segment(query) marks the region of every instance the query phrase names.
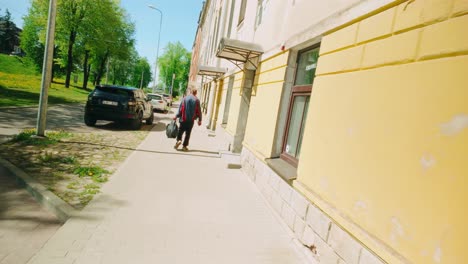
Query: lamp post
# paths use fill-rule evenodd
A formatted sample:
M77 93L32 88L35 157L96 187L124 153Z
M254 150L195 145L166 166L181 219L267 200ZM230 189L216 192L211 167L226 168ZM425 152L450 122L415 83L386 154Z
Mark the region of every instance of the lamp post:
M55 24L57 9L57 0L50 0L49 5L48 24L46 34L47 36L45 46L44 55L42 76L41 83L41 92L39 102L38 116L37 121L36 130L36 135L40 137L45 137L46 120L48 100L48 89L51 83L52 76L53 56L54 46L55 28Z
M160 36L161 31L162 21L163 14L161 10L152 5L148 5L148 7L159 12L160 14L160 21L158 37L157 50L155 66L155 70L154 72L155 76L154 77L154 81L153 92L155 92L155 90L157 83L156 81L157 77L158 59L159 52Z

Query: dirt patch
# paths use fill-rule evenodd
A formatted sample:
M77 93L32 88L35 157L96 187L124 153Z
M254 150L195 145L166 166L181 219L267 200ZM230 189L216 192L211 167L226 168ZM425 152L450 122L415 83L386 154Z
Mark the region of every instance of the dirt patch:
M47 188L76 209L81 209L86 206L99 191L101 187L116 170L119 166L150 132L148 131L101 131L90 133L82 133L58 132L59 137L49 137L55 139L50 142L38 142L38 139L31 139L26 136L35 133L30 130L22 133L27 135L22 138L13 140L0 145L0 156L9 161L37 180Z

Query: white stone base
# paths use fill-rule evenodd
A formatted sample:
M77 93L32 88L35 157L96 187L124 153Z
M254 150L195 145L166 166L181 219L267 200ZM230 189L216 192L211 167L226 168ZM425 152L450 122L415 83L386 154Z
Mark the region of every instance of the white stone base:
M344 230L327 215L312 203L274 172L271 168L258 158L247 148L243 147L240 159L242 170L258 188L266 200L281 218L294 234L298 241L302 244L304 253L311 256L310 263L338 264L384 264L382 260Z

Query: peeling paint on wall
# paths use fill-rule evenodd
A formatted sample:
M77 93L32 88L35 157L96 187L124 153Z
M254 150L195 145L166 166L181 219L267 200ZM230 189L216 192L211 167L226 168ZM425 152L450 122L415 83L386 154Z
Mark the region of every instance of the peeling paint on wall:
M436 162L435 158L431 155L429 154L427 154L422 157L421 157L420 161L421 165L425 170L429 169L434 166Z
M447 136L453 136L461 132L466 128L468 128L468 115L464 114L460 114L453 117L452 120L446 123L441 124L440 127L441 133Z
M363 211L367 211L368 207L366 202L359 200L361 201L357 201L355 204L354 208L357 210Z
M441 247L437 247L435 251L433 256L433 260L437 263L441 263L442 255L442 251Z
M321 189L324 190L328 190L329 188L329 183L327 178L325 177L321 177L319 184Z
M393 243L397 243L398 239L404 237L405 237L406 234L402 224L401 224L400 220L396 217L392 217L391 220L392 229L391 230L390 239Z

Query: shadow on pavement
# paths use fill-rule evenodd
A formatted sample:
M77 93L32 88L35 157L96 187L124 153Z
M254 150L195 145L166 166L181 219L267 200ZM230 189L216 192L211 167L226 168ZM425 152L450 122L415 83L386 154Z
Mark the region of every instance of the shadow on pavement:
M23 185L17 182L13 175L5 168L0 167L0 229L4 228L5 221L15 221L17 225L9 227L11 229L24 230L24 228L31 224L56 225L62 223L55 216L42 210L41 207L26 190ZM20 223L29 223L24 225Z
M124 123L118 122L117 122L98 121L98 123L93 127L96 129L111 131L132 131L132 130L129 125ZM151 131L154 125L147 125L143 123L140 129L140 131Z
M208 151L194 149L190 149L186 151L184 151L181 149L177 149L177 151L182 152L190 153L197 152L208 154L213 154L218 155L219 153L220 152Z
M181 151L179 150L176 152L169 152L152 150L148 150L132 148L118 146L114 146L105 144L93 143L77 141L59 141L60 143L65 144L77 144L90 145L104 147L119 149L123 149L128 150L142 152L158 154L177 155L195 156L199 157L216 158L220 158L219 153L220 152L214 152L198 150L190 150L186 152ZM189 153L194 153L192 152L197 152L216 155L217 156L208 155L188 154Z
M101 220L103 215L105 215L107 211L113 210L114 208L118 208L123 207L129 203L125 200L114 198L113 196L106 194L99 194L93 198L92 202L88 205L81 211L77 214L73 215L71 219L78 220Z
M160 132L165 130L166 128L166 124L164 123L159 122L156 124L154 124L152 129L150 130L153 132Z

